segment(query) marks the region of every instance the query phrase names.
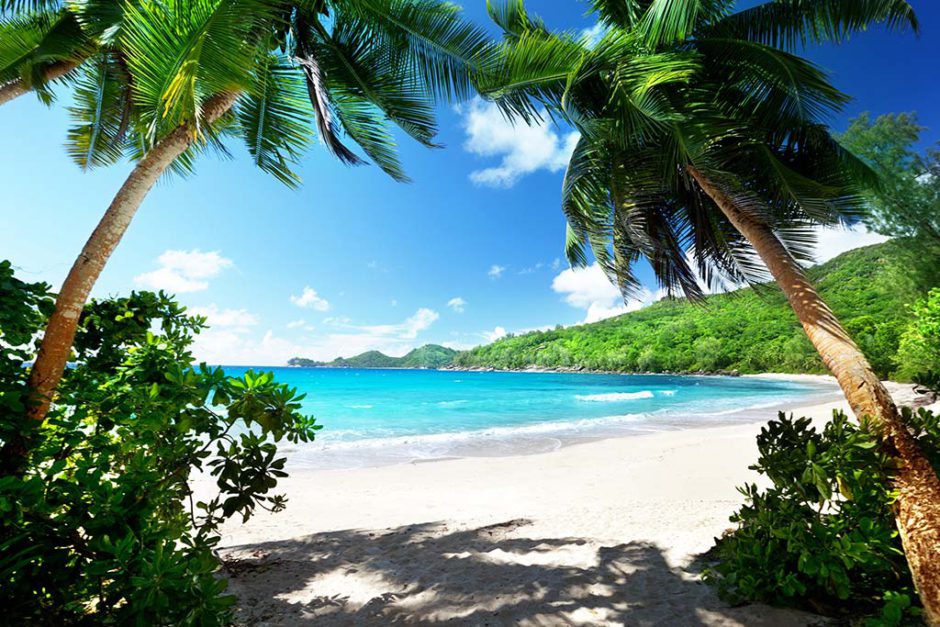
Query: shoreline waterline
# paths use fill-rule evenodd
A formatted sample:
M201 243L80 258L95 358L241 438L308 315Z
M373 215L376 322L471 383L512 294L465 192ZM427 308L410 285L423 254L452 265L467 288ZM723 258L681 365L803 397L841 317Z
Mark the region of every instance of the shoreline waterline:
M290 470L313 470L374 467L468 457L488 458L549 453L576 444L611 438L768 420L779 410L841 399L835 380L821 376L766 375L756 376L649 375L596 373L588 379L569 373L496 372L410 369L284 368L274 376L308 394L304 408L326 426L313 443L283 446Z

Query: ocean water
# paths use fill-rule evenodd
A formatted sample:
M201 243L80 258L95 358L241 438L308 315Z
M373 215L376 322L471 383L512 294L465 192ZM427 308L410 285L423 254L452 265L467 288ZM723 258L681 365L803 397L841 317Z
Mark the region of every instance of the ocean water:
M315 442L296 447L285 443L291 467L324 468L357 467L468 456L488 456L546 452L576 442L650 432L753 421L772 417L776 408L819 402L838 397L835 385L742 377L438 371L428 370L389 370L266 368L274 371L276 379L307 394L302 407L324 425ZM227 374L241 375L246 368L225 367Z

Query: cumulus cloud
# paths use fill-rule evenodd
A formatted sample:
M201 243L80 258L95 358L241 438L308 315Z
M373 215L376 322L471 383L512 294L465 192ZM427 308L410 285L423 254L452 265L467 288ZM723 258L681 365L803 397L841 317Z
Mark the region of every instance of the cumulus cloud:
M585 311L585 317L582 323L590 323L639 309L653 302L664 295L660 292L655 293L644 288L639 297L625 303L618 288L612 284L599 264L595 263L585 268L569 268L556 275L552 283L552 290L563 295L565 302L572 306Z
M483 337L485 338L487 342L492 342L502 338L506 336L507 332L505 328L501 326L497 326L491 331L487 331L483 333Z
M207 324L212 328L224 327L225 328L246 330L249 327L257 325L258 319L256 315L244 309L220 309L215 303L210 305L201 307L188 307L187 312L193 315L204 316L207 320Z
M827 261L842 253L859 247L871 245L886 241L890 238L868 230L864 225L858 224L850 228L818 228L817 233L816 259L819 264Z
M439 317L439 313L427 308L421 308L402 322L379 325L355 325L346 319L332 319L326 324L334 330L312 338L296 341L279 335L269 329L260 336L249 334L226 328L211 329L197 336L194 352L199 360L215 364L244 365L277 365L286 363L291 357L299 356L325 361L340 357L349 357L370 350L378 350L393 356L404 355L418 344L418 336L429 328Z
M222 256L218 251L211 252L171 250L166 250L158 259L159 266L156 270L138 275L134 279L134 284L145 289L162 290L177 294L206 290L209 286L208 280L217 276L224 270L234 264L231 260Z
M300 296L294 295L290 295L290 301L297 306L303 308L309 308L318 311L324 312L330 310L330 303L325 299L319 296L317 292L309 286L305 286Z
M458 110L463 114L463 125L467 138L463 146L467 151L479 156L500 158L499 165L471 172L470 179L476 184L494 187L512 187L522 176L541 170L557 172L565 168L579 138L578 133L574 132L559 135L548 122L530 125L521 122L514 124L506 119L495 105L477 98Z
M493 279L497 279L501 277L503 273L506 269L505 266L501 266L494 263L490 268L487 273L488 276Z
M447 306L457 313L464 313L467 302L463 298L459 297L454 297L447 302Z

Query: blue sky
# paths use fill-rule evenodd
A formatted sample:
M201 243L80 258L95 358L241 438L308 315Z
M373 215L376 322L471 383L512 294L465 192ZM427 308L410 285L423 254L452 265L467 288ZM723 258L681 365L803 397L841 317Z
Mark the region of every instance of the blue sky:
M563 260L564 221L557 202L570 138L566 129L510 127L488 106L473 102L440 111L442 150L428 150L403 140L402 157L413 184L396 184L374 167L345 168L316 146L302 164L303 187L291 191L251 166L241 146L233 145L234 161L203 158L194 177L166 179L150 194L96 287L95 296L125 294L135 288L166 288L194 310L208 315L213 326L197 346L197 356L215 363L277 365L294 355L326 359L374 348L398 355L428 341L468 348L504 333L597 319L625 308L598 271L571 272ZM25 280L44 280L58 287L85 240L130 169L129 165L83 173L68 159L62 146L67 126L66 97L50 109L25 96L0 110L0 136L6 137L4 167L0 169L0 256L11 259ZM866 109L875 113L916 110L929 130L924 142L940 138L940 83L936 61L940 56L940 8L928 1L913 2L922 22L922 36L874 31L860 35L847 45L811 50L810 56L833 72L835 83L856 99L833 125L842 129L850 116ZM530 0L529 6L555 27L582 29L592 26L584 3L573 0ZM874 240L869 234L843 232L824 235L825 256ZM486 23L484 0L464 0L469 18ZM645 274L652 299L658 289Z

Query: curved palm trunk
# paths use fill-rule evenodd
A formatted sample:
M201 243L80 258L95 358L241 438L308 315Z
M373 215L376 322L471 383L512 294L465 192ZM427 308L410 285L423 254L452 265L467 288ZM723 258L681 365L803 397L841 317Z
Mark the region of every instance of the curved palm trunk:
M173 161L187 149L194 139L191 127L181 126L159 141L135 167L120 189L74 263L57 297L55 309L48 322L42 342L28 381L30 393L34 403L28 410L28 416L40 422L45 418L53 395L60 381L70 354L80 315L91 290L148 192ZM210 99L203 108L204 123L212 123L232 107L237 95L233 93L222 93ZM5 444L2 454L3 473L11 472L27 452L26 442L16 441Z
M32 90L22 79L19 79L0 85L0 106ZM74 61L59 61L51 65L46 69L44 79L46 81L52 81L62 77L78 67L78 63Z
M723 190L700 171L690 166L688 172L757 252L786 296L809 338L838 382L854 412L867 428L875 432L888 452L902 462L895 478L899 495L895 510L898 528L915 584L925 609L926 618L931 625L940 625L940 480L906 427L889 393L871 368L865 357L812 286L799 266L771 229L764 222L741 210Z

